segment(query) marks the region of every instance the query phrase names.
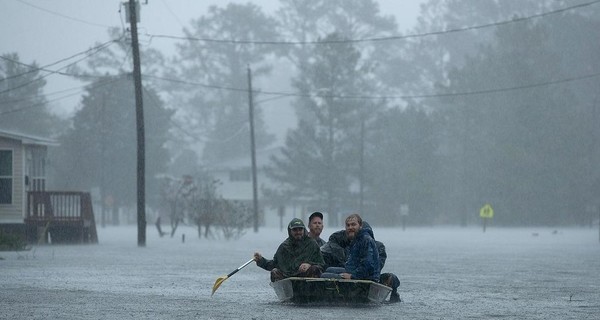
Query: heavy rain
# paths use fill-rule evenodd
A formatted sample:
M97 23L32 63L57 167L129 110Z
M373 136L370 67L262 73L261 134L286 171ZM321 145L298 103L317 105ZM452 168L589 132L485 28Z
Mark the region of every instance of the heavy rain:
M494 318L525 319L595 319L600 312L600 138L599 61L600 0L397 0L142 1L6 0L1 2L0 86L0 319L144 319L148 318L247 319L380 318L437 319ZM323 240L345 227L345 217L358 212L373 230L373 238L384 243L388 258L382 271L398 275L401 302L341 303L282 303L270 284L270 273L249 261L257 251L270 260L288 235L288 222L297 217L308 226L308 216L315 211L323 212Z
M136 226L110 226L99 230L100 244L79 246L67 245L37 246L30 251L14 252L0 252L2 271L0 279L0 318L5 319L335 319L351 317L355 319L596 319L600 308L600 284L597 234L594 230L575 228L490 228L484 234L480 228L442 227L413 227L402 231L396 228L378 227L374 237L386 244L388 259L384 271L397 273L401 282L399 291L403 302L392 304L296 304L279 301L273 289L269 285L269 273L252 263L225 281L211 297L211 289L216 279L229 273L250 259L255 249L269 257L287 234L277 228L262 228L259 233L249 232L238 241L194 238L195 229L188 226L181 227L176 237L160 237L155 230L149 230L146 248L136 247ZM326 235L337 229L326 225Z

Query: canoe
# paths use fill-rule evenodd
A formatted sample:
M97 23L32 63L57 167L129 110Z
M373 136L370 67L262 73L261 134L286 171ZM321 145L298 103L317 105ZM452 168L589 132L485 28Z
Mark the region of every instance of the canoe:
M316 278L292 277L270 283L280 301L284 302L304 303L323 302L327 303L336 302L361 303L379 303L384 301L392 289L382 284L367 280L354 280L338 279Z

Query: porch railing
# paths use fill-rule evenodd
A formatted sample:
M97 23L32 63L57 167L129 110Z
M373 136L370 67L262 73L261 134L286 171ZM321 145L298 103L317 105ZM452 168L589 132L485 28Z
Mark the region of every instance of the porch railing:
M81 238L82 242L92 242L96 243L98 241L96 231L94 215L90 193L84 192L52 191L31 191L27 193L27 205L25 221L28 225L45 226L45 230L41 233L47 233L50 227L50 234L54 228L55 234L62 238L64 236L71 238L66 232L70 232L68 228L73 229L73 232L77 234L76 238ZM47 234L39 235L47 238Z

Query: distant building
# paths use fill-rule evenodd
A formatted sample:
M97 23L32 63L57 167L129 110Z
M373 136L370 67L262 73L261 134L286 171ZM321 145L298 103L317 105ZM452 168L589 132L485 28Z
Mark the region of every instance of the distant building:
M277 183L266 176L264 168L270 163L271 156L278 155L281 151L280 147L257 150L256 158L257 166L257 180L259 208L260 226L271 227L281 227L286 225L294 216L305 220L311 212L306 212L306 207L301 201L283 200L276 201L276 199L266 198L263 192L264 188L276 189ZM221 195L224 199L245 202L251 209L253 205L252 169L250 156L232 159L215 164L206 167L207 172L214 178L220 181L217 187L217 193Z

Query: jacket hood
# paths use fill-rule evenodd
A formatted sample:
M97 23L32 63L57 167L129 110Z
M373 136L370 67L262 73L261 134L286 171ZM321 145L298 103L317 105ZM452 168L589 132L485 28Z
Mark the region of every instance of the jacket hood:
M288 225L287 232L288 230L288 235L290 238L294 238L292 236L292 231L291 231L293 228L297 228L302 227L304 231L304 234L306 237L308 233L302 220L298 218L293 218Z
M344 248L350 243L350 240L347 238L345 230L340 230L331 234L328 240L331 242L336 244Z
M371 237L371 238L375 239L374 234L370 225L365 221L363 221L361 230L365 230Z

